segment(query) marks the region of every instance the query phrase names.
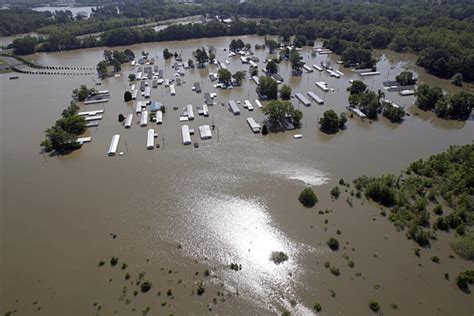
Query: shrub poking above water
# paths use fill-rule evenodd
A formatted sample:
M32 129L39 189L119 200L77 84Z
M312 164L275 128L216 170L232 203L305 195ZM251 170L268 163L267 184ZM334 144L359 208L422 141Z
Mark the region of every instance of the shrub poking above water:
M276 264L278 264L283 263L283 262L288 260L288 256L283 252L279 251L273 251L271 255L271 260Z
M310 208L314 206L318 201L318 199L316 195L312 189L308 187L309 188L305 188L300 194L298 199L305 207Z

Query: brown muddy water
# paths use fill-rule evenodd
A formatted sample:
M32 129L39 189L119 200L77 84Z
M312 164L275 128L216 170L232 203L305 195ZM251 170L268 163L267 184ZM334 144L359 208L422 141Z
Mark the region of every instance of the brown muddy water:
M132 128L125 130L117 120L118 113L134 113L135 102L123 103L123 92L130 87L127 78L134 69L126 64L122 77L106 79L98 88L111 90L111 101L105 104L81 106L84 110L106 109L99 127L87 131L93 141L66 157L43 157L39 146L45 129L53 124L70 101L71 91L81 84L94 85L94 77L21 75L19 80L8 80L8 75L0 75L1 102L1 240L0 313L17 309L18 315L140 315L149 306L151 315L221 314L226 315L280 314L285 308L296 315L311 315L316 301L323 305L322 315L369 315L368 300L378 300L384 314L419 315L473 315L472 297L458 290L454 281L458 272L473 266L460 258L450 259L449 236L441 232L432 249L421 251L421 259L413 255L415 245L396 230L372 203L354 198L352 208L346 201L349 192L343 192L337 202L330 199L329 190L342 178L349 181L359 176L401 171L413 160L446 150L449 145L471 143L474 135L473 122L450 122L441 120L429 113L408 116L401 125L392 124L383 118L371 123L355 118L349 119L347 129L335 135L325 135L317 130L317 120L324 110L331 108L340 113L346 109L348 80L360 78L346 68L341 80L316 72L290 77L290 63L282 62L279 71L295 92L313 91L324 98L325 104L306 107L292 99L293 104L304 112L303 129L264 136L252 134L244 118L253 117L260 122L264 117L260 109L235 116L219 103L230 100L256 100L255 84L246 79L242 87L224 91L213 89L207 73L217 71L217 66L186 71L183 85L176 87L177 95L172 97L164 86L153 89L151 99L164 103L167 108L163 125L149 124L147 128L139 127L136 115ZM176 42L142 44L131 47L137 56L143 49L158 57L158 64L168 78L174 78L173 61L163 61L162 51L165 47L183 53L185 62L197 47L214 45L219 62L229 59L231 72L245 68L237 57L228 58L224 50L232 38L217 38ZM191 137L201 148L182 145L179 118L185 104L202 105L204 93L216 91L218 96L208 118L198 116L188 124L196 129L203 124L216 125L212 140L200 141L198 134ZM377 66L383 75L364 79L373 90L382 88L382 81L391 79L404 68L415 69L423 81L449 88L449 83L425 74L414 66L414 57L381 51L384 55ZM94 66L102 57L103 47L69 52L35 55L30 57L44 65ZM320 198L314 209L304 209L297 200L298 192L310 184ZM149 293L133 296L135 280L141 271L153 285ZM411 106L415 98L387 92L387 98L417 113ZM119 149L125 155L108 157L107 150L113 134L121 134ZM146 130L155 128L161 148L146 150ZM311 56L309 48L302 53L310 66L327 57L336 65L337 56ZM276 266L270 259L272 251L285 251L290 260ZM331 252L325 244L330 237L337 237L342 245L338 252ZM334 276L324 266L325 260L340 268L341 276ZM332 92L323 93L313 83L320 80L328 82ZM200 82L204 92L198 95L191 88L194 82ZM263 42L262 37L250 36L243 39L253 44ZM119 258L119 264L112 268L108 262L113 255ZM201 279L205 290L202 296L195 294ZM230 270L230 263L242 264L242 271ZM343 253L355 262L354 268L349 267ZM440 264L431 263L431 255L440 256ZM255 52L262 60L268 55L262 49ZM293 140L295 133L303 133L303 140ZM129 264L125 271L120 269L123 262ZM399 310L391 310L392 303L398 304ZM446 271L450 274L450 282L443 277ZM331 210L321 215L318 210ZM211 276L203 275L208 268ZM123 278L128 271L130 280Z

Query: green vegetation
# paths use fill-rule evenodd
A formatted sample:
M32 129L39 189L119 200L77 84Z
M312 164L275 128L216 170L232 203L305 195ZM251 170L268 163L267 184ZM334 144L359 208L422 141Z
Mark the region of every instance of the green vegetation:
M391 103L384 101L383 100L381 104L382 110L382 115L388 119L393 123L400 123L404 120L405 112L403 108L396 106Z
M331 268L330 266L330 271L333 275L338 276L340 275L340 271L337 267L333 266Z
M229 70L222 68L218 70L219 80L220 82L226 84L224 85L228 86L231 84L232 76L231 72Z
M456 283L459 288L463 291L468 292L470 292L469 285L473 284L474 282L474 270L467 270L459 273L456 279Z
M295 75L301 75L303 66L302 57L298 51L294 49L295 50L292 50L290 54L290 58L292 69L292 73Z
M413 73L409 71L402 71L398 76L397 74L396 79L397 83L403 86L409 85L413 85L415 84L417 80L413 77Z
M41 145L46 152L53 152L57 154L66 154L81 147L81 145L76 141L78 136L85 132L86 120L81 116L77 115L79 107L75 102L71 102L69 107L62 112L61 117L54 125L45 131L46 137L41 143Z
M275 251L273 252L272 253L270 259L277 265L284 262L288 260L288 257L284 252L280 251Z
M331 196L336 199L338 199L338 198L340 194L340 190L338 186L336 186L332 188L330 192Z
M454 252L458 255L465 259L470 260L474 260L474 231L472 231L462 236L458 236L455 240L450 243L450 245Z
M266 73L269 74L269 75L278 73L278 65L275 61L271 60L266 65Z
M427 111L429 110L435 112L437 116L445 119L466 120L468 119L474 107L474 94L463 91L455 94L444 94L440 87L431 87L425 84L421 84L416 91L417 101L416 99L416 105L421 109Z
M288 101L272 100L266 106L262 108L262 112L267 116L268 123L271 131L281 131L287 129L288 124L291 124L295 127L299 127L303 114L300 110L294 108L292 104Z
M257 94L261 97L265 99L277 99L278 93L278 84L275 80L270 77L265 76L261 76L259 80L259 83L256 89Z
M460 73L456 73L456 75L455 73L451 79L452 83L457 86L462 86L463 84L463 75Z
M336 251L339 249L339 241L335 238L331 237L327 242L327 244L331 250Z
M128 62L134 59L135 57L134 53L129 49L125 49L124 52L116 50L113 51L105 49L103 53L104 59L97 64L96 68L99 76L104 77L109 73L108 69L109 65L113 67L113 72L121 72L121 64Z
M144 281L144 282L140 284L140 289L142 293L144 293L148 292L151 288L152 286L151 282L147 281Z
M312 208L318 201L318 199L316 195L313 190L309 187L307 187L301 192L298 198L301 204L308 208Z
M319 121L320 126L320 130L326 133L334 133L341 129L343 129L347 120L346 114L345 113L341 113L339 117L337 116L336 112L331 109L325 111Z
M369 308L374 312L379 312L380 308L380 306L378 302L374 300L369 300Z
M203 285L202 281L201 281L198 283L197 294L200 296L204 294L205 290L204 286Z
M81 85L79 89L74 89L72 92L73 98L74 98L81 102L85 100L86 98L95 94L96 92L97 91L93 88L88 89L86 85Z
M283 100L289 100L291 97L292 90L290 86L285 84L281 86L280 91L280 98Z
M436 263L440 263L440 260L438 256L432 256L431 259L432 262Z
M234 40L234 39L230 42L229 46L229 50L235 52L241 50L245 48L245 43L240 39Z
M118 258L116 257L112 257L110 261L110 264L112 267L117 265L118 263Z
M0 30L5 35L38 30L49 33L48 38L41 39L40 50L59 50L101 46L115 46L146 42L153 42L222 36L235 36L247 34L278 35L281 40L289 44L293 35L295 46L311 45L317 37L326 39L325 46L341 55L346 65L353 65L360 68L374 68L375 60L370 53L373 48L388 48L400 52L412 52L418 55L417 63L436 76L449 78L460 72L466 81L474 81L474 38L471 19L473 7L471 1L434 3L422 1L402 0L394 2L379 2L373 5L362 5L357 1L338 1L323 0L316 2L298 0L292 1L290 8L285 0L246 1L240 4L230 4L226 1L208 2L187 6L160 1L135 4L128 0L116 4L108 4L97 8L89 19L74 18L69 11L59 11L53 14L14 9L0 11ZM138 28L130 27L139 24L186 16L204 14L210 16L221 15L238 17L229 25L216 21L203 24L174 25L158 32L147 26ZM104 31L99 40L90 36L80 39L74 36ZM263 19L258 23L237 18L241 16ZM272 53L277 45L268 39L265 44ZM236 41L239 48L243 42Z
M320 303L318 302L316 302L313 307L313 308L316 312L320 312L322 311L322 307Z
M199 69L200 68L204 68L206 62L207 63L209 61L209 57L204 47L200 48L199 48L195 51L193 53L194 58L197 60Z
M385 175L378 177L360 177L354 181L357 190L362 190L367 198L389 208L391 212L389 219L399 230L406 230L407 237L414 240L421 246L428 246L435 237L434 233L431 229L430 214L427 209L429 201L427 197L432 190L438 201L444 200L452 211L446 215L438 217L435 224L438 229L443 230L455 229L458 234L464 234L472 225L474 217L474 200L472 188L473 174L474 145L465 145L463 146L451 146L446 152L435 155L426 160L419 160L411 164L405 173L397 177L393 175ZM452 245L458 245L455 241Z
M380 89L376 94L374 91L367 90L362 91L364 92L357 93L353 93L349 96L348 100L351 107L358 108L370 119L377 119L378 114L381 110L382 106L381 101L385 95ZM355 89L353 90L359 91L359 89ZM352 87L351 90L352 93Z
M131 101L132 99L132 95L130 91L126 91L124 94L124 101L127 102Z
M349 90L351 95L354 94L360 94L367 90L367 88L366 84L362 81L358 80L354 80L348 90Z

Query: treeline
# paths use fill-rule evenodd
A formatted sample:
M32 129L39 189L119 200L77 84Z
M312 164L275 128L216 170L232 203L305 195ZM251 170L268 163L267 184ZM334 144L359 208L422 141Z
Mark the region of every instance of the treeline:
M436 230L455 230L458 235L463 235L470 231L474 218L473 173L474 145L466 145L464 146L451 146L447 152L431 156L428 160L419 160L412 163L405 173L399 176L391 175L384 175L380 177L361 177L354 181L356 188L364 193L366 197L390 209L389 219L400 230L405 231L408 238L413 240L421 246L428 246L436 237ZM445 204L449 209L443 209Z
M93 31L95 27L105 28L94 19L144 19L153 21L197 14L206 14L210 16L232 17L236 22L228 27L217 22L212 22L205 26L187 25L170 30L177 32L178 39L197 38L207 36L238 35L242 34L277 35L285 42L293 35L298 36L298 42L320 38L325 39L328 47L345 58L347 63L358 63L369 68L375 63L369 51L375 48L390 48L399 52L413 52L419 55L418 64L437 76L447 78L460 73L465 81L474 81L474 3L467 1L446 1L439 5L429 2L408 0L367 2L342 0L337 2L326 0L313 1L307 0L252 0L241 4L213 2L187 6L172 4L165 4L161 1L148 1L132 5L129 0L118 5L119 11L113 6L106 6L95 11L92 18L85 22L75 21L71 24L84 23L83 28L88 23L92 25L88 30ZM113 30L107 34L107 45L111 45L176 39L166 33L157 33L147 28L142 30ZM239 21L239 16L264 18L257 25ZM71 46L90 47L92 40ZM126 39L117 42L118 33L124 31ZM77 35L78 30L69 31Z
M9 10L0 10L0 36L8 36L16 34L32 32L41 27L52 24L55 22L51 19L52 15L50 12L38 12L27 9L11 9Z

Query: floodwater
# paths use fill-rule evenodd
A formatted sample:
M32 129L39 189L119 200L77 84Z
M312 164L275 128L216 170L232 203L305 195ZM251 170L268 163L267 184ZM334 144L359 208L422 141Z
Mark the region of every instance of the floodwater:
M40 12L49 11L53 13L56 11L66 11L68 10L72 12L73 16L75 16L79 13L83 13L89 17L92 12L93 9L98 8L95 6L45 6L41 7L36 7L32 8L32 10Z
M280 313L286 309L297 315L311 315L315 302L320 302L326 314L369 315L368 300L377 299L384 314L422 315L469 315L473 313L472 297L458 290L454 281L457 272L472 267L472 263L457 258L449 260L449 236L441 232L432 249L421 251L421 259L413 254L414 244L397 231L372 203L354 198L352 207L346 202L347 192L333 202L328 192L343 177L347 182L359 176L399 171L416 159L446 150L449 145L471 143L474 135L473 122L447 122L412 108L413 98L387 92L387 99L406 107L412 114L400 125L392 124L383 118L371 123L354 117L348 120L347 129L334 135L318 132L317 121L324 110L331 108L338 113L346 110L348 80L360 78L348 69L341 69L345 75L339 80L316 71L291 78L289 62L279 64L280 72L295 93L313 91L325 99L325 104L306 107L293 98L292 103L304 113L302 129L266 136L252 134L245 120L249 116L261 121L265 118L260 109L234 116L222 104L230 100L256 100L255 84L247 78L242 87L229 90L215 90L208 78L208 72L217 72L217 66L186 71L183 85L176 87L176 97L163 86L153 89L151 99L167 105L163 125L150 124L141 128L135 115L133 128L125 130L117 120L118 114L134 113L135 102L124 103L123 92L130 87L127 78L135 69L125 64L122 77L106 79L98 88L111 90L109 103L83 106L83 110L106 109L99 127L87 131L93 141L67 157L41 156L39 146L45 129L53 124L70 100L71 91L82 84L94 85L94 77L21 75L19 80L8 80L8 75L0 75L1 101L1 243L0 312L16 309L18 315L88 315L96 313L100 304L100 315L138 315L149 306L152 314L225 314L240 315ZM224 50L232 38L221 38L135 45L130 47L138 56L143 50L158 58L158 64L168 78L174 78L173 61L163 61L163 48L182 53L185 62L197 47L211 45L216 48L218 61L230 60L229 70L249 69L237 57L229 58ZM439 83L448 88L449 83L425 74L415 67L413 56L381 52L380 76L363 79L374 90L382 88L382 81L391 80L404 68L415 69L423 81ZM32 59L44 65L94 66L102 57L103 47L76 51L33 55ZM200 147L182 146L179 116L188 102L198 107L204 102L204 92L218 92L208 118L198 116L187 124L198 132L191 137ZM298 193L310 184L320 199L315 209L304 209L297 200ZM133 282L141 271L153 285L149 293L133 296ZM108 157L107 150L113 134L121 134L119 149L125 155ZM154 127L161 148L146 150L146 130ZM302 52L309 66L329 57L336 68L337 56L311 56L309 48ZM200 141L198 126L216 124L212 140ZM278 265L269 260L273 251L284 251L289 260ZM338 252L331 252L325 244L330 237L337 237L342 245ZM324 265L325 260L340 268L341 276L333 276ZM327 81L333 91L324 94L313 82ZM241 37L252 45L263 42L262 36ZM194 82L201 82L203 93L197 94L191 89ZM342 254L346 254L356 263L354 269L348 266ZM195 293L201 280L206 291L200 296ZM119 257L119 266L110 267L111 256ZM232 262L243 266L239 272L229 269ZM431 263L431 255L440 256L441 264ZM263 60L268 53L258 49L255 54ZM302 133L303 139L293 140L295 133ZM447 271L452 278L449 282L443 278ZM122 262L129 264L124 272L120 267ZM130 280L123 279L126 272L131 274ZM318 210L333 210L320 215ZM394 302L400 310L390 309ZM203 275L208 268L211 276Z

